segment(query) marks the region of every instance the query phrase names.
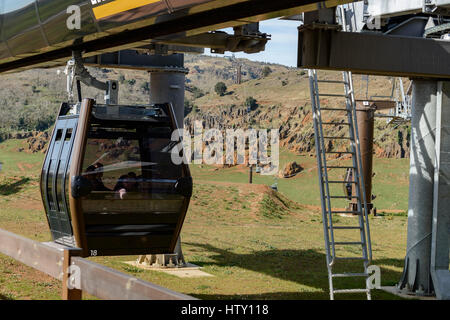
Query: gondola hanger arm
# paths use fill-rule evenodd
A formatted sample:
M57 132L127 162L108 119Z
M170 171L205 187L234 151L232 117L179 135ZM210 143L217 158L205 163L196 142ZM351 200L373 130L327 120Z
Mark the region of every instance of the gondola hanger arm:
M88 86L101 90L105 92L105 100L106 104L118 104L118 85L117 81L111 81L103 82L97 79L91 75L84 65L81 52L79 51L73 51L72 59L67 62L64 72L67 78L67 86L66 88L67 92L69 101L73 101L74 94L73 93L73 85L75 80L77 80Z

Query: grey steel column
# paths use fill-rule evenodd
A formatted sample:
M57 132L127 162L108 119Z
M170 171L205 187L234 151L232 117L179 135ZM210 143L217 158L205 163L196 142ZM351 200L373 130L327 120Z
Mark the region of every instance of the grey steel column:
M436 147L436 166L434 178L434 205L432 227L431 264L431 273L437 298L449 300L450 296L449 248L450 230L450 82L438 82L437 105Z
M163 103L171 102L174 109L178 127L180 129L184 128L184 110L185 88L185 80L188 70L182 66L178 65L179 66L171 66L157 67L149 69L150 79L150 104ZM174 263L178 266L182 266L185 265L184 257L182 252L181 243L181 237L178 237L177 244L174 253L178 254L178 260ZM155 261L157 255L147 255L146 259L149 261ZM138 260L142 260L142 255ZM168 262L164 261L164 265ZM179 265L180 261L183 265Z
M407 239L407 249L403 274L398 287L407 293L421 295L433 295L433 288L430 272L431 242L432 234L433 194L435 156L436 110L437 102L436 96L437 88L437 81L415 80L413 85L411 139L410 181L409 192L408 226Z
M184 114L185 81L186 74L188 73L188 70L184 68L167 66L168 67L163 67L153 68L149 70L150 76L150 103L164 103L171 102L174 108L179 128L183 128Z

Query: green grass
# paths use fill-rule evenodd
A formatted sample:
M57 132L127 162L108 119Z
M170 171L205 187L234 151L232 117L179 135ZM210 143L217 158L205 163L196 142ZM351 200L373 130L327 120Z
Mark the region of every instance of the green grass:
M23 147L25 140L15 140L11 139L6 141L7 142L0 143L0 160L3 164L2 171L0 171L0 177L8 177L12 175L21 175L32 176L34 177L39 176L40 172L39 171L45 156L43 153L32 153L18 152L19 148Z
M377 197L373 202L376 207L381 210L402 210L407 211L408 206L409 166L409 159L385 159L375 158L373 171L375 175L373 179L373 194ZM316 158L305 155L296 155L283 149L280 153L280 170L289 162L295 161L306 169L293 178L285 179L278 178L271 176L265 176L253 173L253 183L258 184L271 185L276 182L278 185L278 190L290 199L302 204L320 206L319 184L316 165ZM201 167L197 165L192 165L191 169L194 179L212 181L225 181L239 183L248 183L248 169L237 168L235 167L214 171L215 167L203 165ZM329 177L342 181L342 170L335 169L329 171ZM331 186L331 193L343 196L342 185ZM333 161L332 165L348 165L350 161ZM333 204L338 207L345 207L346 201L338 201Z
M273 198L268 195L264 195L263 200L262 198L261 204L260 213L265 217L272 219L276 219L276 218L280 219L286 214L285 210L276 203Z
M235 168L216 170L207 166L192 166L194 189L191 203L181 235L185 257L188 262L198 265L215 277L181 279L161 272L137 269L123 262L135 260L137 256L119 257L97 257L92 260L156 284L202 299L328 299L328 283L323 244L323 228L318 208L303 205L318 206L317 176L314 170L315 159L307 156L298 156L284 151L280 154L282 164L295 160L305 168L305 172L292 179L278 179L280 194L274 194L262 185L270 185L277 179L254 174L255 185L247 185L248 172ZM40 241L51 240L39 193L39 173L44 154L17 153L22 141L9 141L0 145L0 159L5 165L0 175L0 228ZM406 246L406 229L407 219L405 215L387 213L383 216L371 218L374 264L379 265L382 271L382 285L394 285L400 278ZM61 287L59 281L52 279L5 256L0 256L0 299L59 299ZM389 199L376 199L386 208L405 210L407 198L407 174L407 161L397 160L375 159L376 180L374 189L385 195ZM376 290L372 293L374 299L395 299L392 295ZM339 224L354 225L354 218L339 217ZM360 285L348 279L338 285L344 287ZM360 268L359 264L345 265L347 271ZM350 299L365 299L362 295L336 297ZM356 254L353 248L343 248L343 254ZM352 240L353 234L342 234L345 239ZM381 172L381 168L386 168L386 172Z

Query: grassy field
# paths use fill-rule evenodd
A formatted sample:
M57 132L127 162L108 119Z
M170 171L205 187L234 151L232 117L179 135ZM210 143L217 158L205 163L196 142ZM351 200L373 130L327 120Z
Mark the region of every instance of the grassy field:
M378 198L373 202L380 212L392 210L398 210L407 211L408 203L409 159L375 159L374 162L373 194ZM304 171L292 178L286 179L282 179L271 176L266 176L255 174L253 178L254 183L270 185L274 183L278 183L278 190L293 200L304 205L320 206L320 201L316 159L307 155L297 155L285 150L280 151L280 168L284 168L287 162L295 161L303 167ZM191 170L194 178L201 180L214 181L224 181L240 183L248 183L248 168L236 167L218 170L216 167L203 165L201 167L197 165L192 165ZM329 173L330 178L341 178L342 170L330 170ZM343 193L341 184L332 188L332 192L340 195ZM338 160L334 161L329 165L341 165L350 164L350 161ZM345 202L337 202L336 206L345 206Z
M254 185L248 185L248 169L237 167L225 169L206 166L192 166L194 181L194 192L182 233L183 250L187 261L200 266L215 277L181 279L161 272L141 270L123 263L137 257L99 257L92 260L171 289L203 299L328 299L328 283L323 245L323 229L319 207L318 185L314 158L282 151L281 155L281 165L295 160L305 168L304 172L291 179L277 179L254 174ZM382 286L394 285L400 278L405 253L407 220L406 213L408 193L408 160L375 159L374 193L378 196L375 203L380 212L385 211L381 216L371 218L374 263L382 268ZM39 175L43 154L30 154L17 152L22 140L11 140L0 145L0 160L4 165L0 177L0 228L40 241L49 241L50 237L39 194ZM59 282L0 254L0 299L59 299L61 287ZM372 293L374 299L396 299L392 295L376 290ZM340 224L354 225L355 218L338 217ZM336 284L345 288L358 286L352 279ZM266 186L278 182L279 194L273 192ZM362 295L336 297L350 299L365 299ZM345 254L355 254L352 247L343 247ZM356 271L360 267L358 263L344 266ZM344 239L352 240L350 234L343 234Z

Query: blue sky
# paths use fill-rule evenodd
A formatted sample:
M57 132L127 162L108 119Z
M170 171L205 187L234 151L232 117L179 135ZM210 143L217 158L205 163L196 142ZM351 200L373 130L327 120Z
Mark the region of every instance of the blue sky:
M266 46L266 50L263 52L255 54L235 53L236 58L246 58L252 60L273 63L277 63L293 67L296 67L297 59L297 53L298 33L297 28L301 23L298 21L292 21L274 19L260 22L260 31L272 35L272 40L270 40ZM231 28L223 30L229 33L233 32ZM230 56L233 54L227 51L224 56ZM208 48L205 53L210 54ZM220 57L224 55L216 55Z

